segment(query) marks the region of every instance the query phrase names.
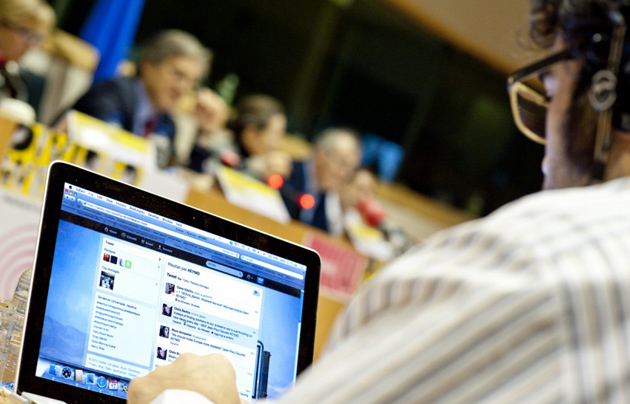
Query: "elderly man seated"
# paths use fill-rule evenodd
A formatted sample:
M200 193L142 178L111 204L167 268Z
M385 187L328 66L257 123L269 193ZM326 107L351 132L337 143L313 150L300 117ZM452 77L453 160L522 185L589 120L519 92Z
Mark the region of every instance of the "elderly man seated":
M171 115L181 97L190 93L204 76L208 69L212 54L195 37L185 32L176 30L168 30L160 33L145 44L142 49L137 77L120 77L97 84L78 100L73 109L80 111L143 137L154 137L158 144L158 164L163 167L169 164L174 151L175 124ZM209 115L204 113L204 104L200 102L197 109L197 114L202 130Z
M339 128L330 128L319 134L315 139L313 157L308 160L295 162L290 176L282 190L283 198L291 216L295 219L321 229L333 235L341 235L343 231L343 217L339 194L342 187L349 183L360 163L360 144L357 134L351 130Z

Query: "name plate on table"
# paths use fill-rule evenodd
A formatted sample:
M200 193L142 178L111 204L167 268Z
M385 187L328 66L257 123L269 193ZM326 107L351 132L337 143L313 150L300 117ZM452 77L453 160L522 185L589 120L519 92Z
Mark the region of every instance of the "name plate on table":
M346 232L355 249L365 256L384 262L391 260L394 252L391 244L386 239L384 235L380 230L368 225L360 220L346 221Z
M314 250L319 254L321 259L320 294L328 298L345 304L349 299L360 284L363 278L369 262L367 258L350 248L341 245L332 241L328 238L320 236L314 233L307 233L302 243L305 246Z
M67 124L68 134L72 143L78 146L83 152L75 159L74 163L116 179L120 179L130 184L139 185L146 170L154 168L156 164L155 150L149 141L124 130L77 111L70 111L67 115Z
M284 224L290 223L291 219L278 190L274 189L259 181L230 168L224 167L219 167L216 171L216 175L225 196L228 201L235 205L249 210L277 221Z

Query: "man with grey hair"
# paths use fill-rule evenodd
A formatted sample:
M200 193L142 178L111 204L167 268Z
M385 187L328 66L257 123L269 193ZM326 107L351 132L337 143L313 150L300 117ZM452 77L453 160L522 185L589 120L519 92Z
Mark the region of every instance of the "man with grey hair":
M341 235L343 231L343 224L342 209L338 193L349 181L360 164L360 144L357 134L352 130L341 128L329 128L318 135L315 140L313 155L311 159L294 163L291 175L282 190L283 198L291 216L295 219L319 228L333 235Z
M73 109L87 114L140 136L145 137L157 135L158 143L165 152L158 163L162 166L167 165L173 150L173 141L175 134L175 123L170 115L173 111L178 100L184 95L191 92L207 72L210 64L211 54L193 35L177 30L166 30L149 40L142 48L137 77L116 78L97 84L91 89L74 105ZM198 108L198 118L202 121L207 114L203 114L202 108Z

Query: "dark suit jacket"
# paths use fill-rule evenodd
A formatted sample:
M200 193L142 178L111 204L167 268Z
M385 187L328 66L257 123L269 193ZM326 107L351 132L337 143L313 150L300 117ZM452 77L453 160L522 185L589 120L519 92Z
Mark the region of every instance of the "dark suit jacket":
M135 78L122 77L102 82L94 86L82 97L77 101L73 108L78 111L82 112L106 122L115 123L125 130L133 133L134 125L134 114L138 101L138 96L134 83ZM159 114L155 131L171 139L175 137L175 124L172 118L166 114ZM144 135L141 133L135 133L138 135Z
M19 75L25 85L28 96L27 102L34 108L37 113L37 117L39 122L39 110L47 82L45 77L38 74L25 69L19 69Z
M301 161L295 161L290 176L286 181L281 191L282 196L288 211L292 218L323 230L329 232L326 208L326 193L312 190L315 179L311 177L307 166L313 162ZM304 212L299 202L301 196L306 193L310 193L316 200L311 212Z

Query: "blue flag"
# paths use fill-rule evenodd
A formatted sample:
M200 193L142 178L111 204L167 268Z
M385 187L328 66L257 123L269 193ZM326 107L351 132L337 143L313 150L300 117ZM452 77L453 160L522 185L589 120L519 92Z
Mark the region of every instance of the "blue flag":
M123 59L127 58L131 47L133 43L142 12L145 0L99 0L94 6L83 27L80 36L97 48L100 54L100 61L94 76L95 83L112 78L116 75L118 66Z

